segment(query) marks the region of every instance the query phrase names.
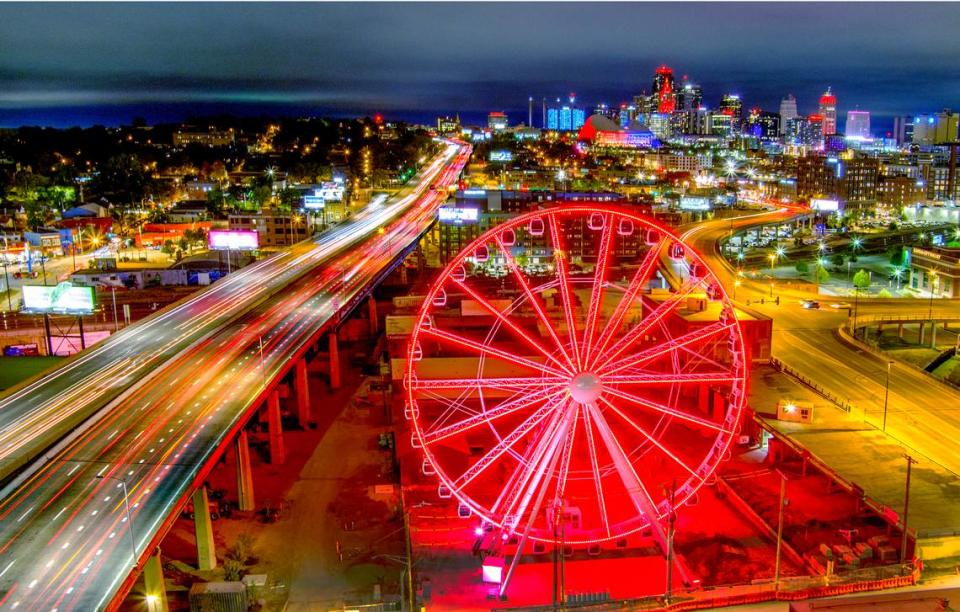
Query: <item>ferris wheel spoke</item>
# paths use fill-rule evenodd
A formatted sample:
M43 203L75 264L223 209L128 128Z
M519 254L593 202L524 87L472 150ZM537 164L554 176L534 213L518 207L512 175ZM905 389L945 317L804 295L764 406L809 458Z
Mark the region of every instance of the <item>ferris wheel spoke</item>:
M575 365L578 370L582 369L582 360L578 343L573 306L573 297L570 290L570 282L566 259L568 255L565 249L559 233L558 222L553 216L548 216L548 223L556 262L556 266L568 335Z
M568 365L561 362L540 343L515 323L499 309L495 307L475 290L468 286L466 282L454 279L454 282L484 308L493 315L514 333L531 347L564 371L568 370Z
M569 402L555 434L554 440L548 453L549 463L545 470L541 467L537 472L533 482L527 490L517 514L519 520L523 515L530 500L539 488L533 508L529 514L523 533L505 577L500 587L500 596L504 595L514 571L522 554L523 549L535 521L540 512L548 486L549 476L545 480L544 476L552 473L561 454L558 450L558 445L567 438L567 431L570 426L571 402ZM547 461L540 461L542 466Z
M504 437L482 457L462 474L453 484L456 489L461 489L468 484L485 470L522 438L528 434L549 415L556 410L556 406L549 402L541 407L528 417L508 435Z
M607 514L603 486L599 471L599 463L592 428L589 410L584 410L584 426L591 463L591 471L595 489L603 527L607 536L610 536L609 518Z
M655 503L636 472L632 464L603 415L595 404L588 404L587 408L590 412L596 427L625 489L638 512L647 517L648 521L665 553L666 549L666 538L659 520L659 515Z
M645 255L643 260L631 280L624 294L619 301L613 313L607 322L598 340L588 356L587 364L591 363L589 358L603 353L609 343L617 333L624 317L649 278L658 261L660 251L666 240L659 240Z
M738 377L731 375L729 371L713 371L709 372L667 373L650 372L621 374L604 376L602 381L606 384L627 385L648 385L671 384L700 383L727 383L737 381Z
M568 369L575 369L574 364L563 343L560 339L556 329L539 300L538 296L534 294L515 259L499 237L495 237L495 241L515 279L523 291L528 301L535 311L553 341L563 357L568 363Z
M521 494L513 499L513 503L504 506L505 514L505 520L511 527L519 522L523 518L532 499L538 488L543 485L540 498L547 489L549 478L544 478L555 470L558 461L563 453L561 447L567 439L575 409L574 402L567 401L561 409L561 415L551 423L548 435L543 435L538 444L539 448L536 457L520 487ZM530 522L534 521L539 510L535 509L530 515Z
M553 377L500 377L496 378L431 379L416 379L410 383L413 390L420 391L443 389L469 389L473 388L515 390L522 390L528 388L537 388L565 384L567 378Z
M607 277L613 233L611 228L613 224L608 215L605 220L595 269L591 298L589 305L583 340L583 354L582 361L585 365L589 361L598 322L598 316L600 309Z
M481 353L495 356L501 359L526 368L547 373L556 377L564 377L564 372L549 366L492 346L449 332L431 327L420 330L425 334L464 348L469 348Z
M564 445L563 454L557 480L556 495L557 500L561 500L564 497L566 484L572 457L573 445L575 439L576 429L576 425L579 418L580 410L579 404L572 404L573 415L566 441Z
M564 389L550 392L543 392L532 395L525 395L503 403L489 410L475 414L462 420L424 433L423 438L424 444L428 445L452 436L460 434L477 426L531 407L539 402L546 401L551 401L566 391Z
M617 362L607 363L602 371L605 376L648 362L692 344L709 339L732 328L732 324L719 322L705 327L696 329L671 340L664 344L649 348L629 356Z
M620 416L622 420L632 427L637 431L646 439L701 483L705 480L665 446L632 419L618 409L615 405L605 398L601 396L600 401L604 402L611 411Z
M679 419L699 426L708 429L725 434L732 434L733 432L723 427L722 425L695 415L673 408L664 404L629 393L620 389L610 387L606 388L604 392L632 403L649 409L659 413L675 417Z
M612 346L604 351L595 361L594 369L601 369L621 354L635 342L644 336L655 325L679 306L682 302L699 284L690 283L679 292L671 296L659 305L634 327L625 334Z

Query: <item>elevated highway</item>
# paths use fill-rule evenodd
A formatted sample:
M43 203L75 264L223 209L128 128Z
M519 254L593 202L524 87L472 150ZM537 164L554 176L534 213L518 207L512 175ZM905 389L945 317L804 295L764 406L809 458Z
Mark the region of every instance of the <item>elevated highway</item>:
M95 610L115 608L146 565L149 578L156 548L182 508L230 444L236 442L239 456L248 453L243 426L262 404L275 405L275 384L325 333L432 225L438 208L469 157L469 146L452 142L425 168L415 185L384 202L376 202L336 229L234 274L200 294L127 329L100 346L11 394L3 407L17 406L16 415L4 420L5 465L9 474L29 449L47 449L40 461L31 464L7 489L0 505L0 609ZM240 505L253 503L249 490Z

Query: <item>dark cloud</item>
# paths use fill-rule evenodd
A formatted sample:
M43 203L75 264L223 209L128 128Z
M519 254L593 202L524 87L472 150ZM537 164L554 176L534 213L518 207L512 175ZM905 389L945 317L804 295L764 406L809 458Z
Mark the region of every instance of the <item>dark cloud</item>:
M552 97L576 90L585 102L618 102L649 86L653 68L664 61L704 85L707 101L714 105L724 91L739 91L750 105L773 107L786 91L795 92L804 110L811 110L819 91L832 84L840 99L841 110L855 105L888 114L957 105L960 83L958 72L960 5L948 3L680 3L152 3L0 4L0 124L29 110L36 116L64 107L145 104L288 104L325 109L453 111L476 112L497 107L523 113L527 95Z

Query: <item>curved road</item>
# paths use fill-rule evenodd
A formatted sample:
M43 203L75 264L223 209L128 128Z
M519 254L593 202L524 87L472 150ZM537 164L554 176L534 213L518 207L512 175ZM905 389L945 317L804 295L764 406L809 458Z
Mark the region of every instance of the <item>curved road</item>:
M830 303L842 300L818 297L824 308L817 310L803 309L799 302L801 297L813 297L809 294L778 292L781 296L781 304L759 304L759 298L769 296L769 287L745 281L738 291L738 299L751 298L751 307L774 320L772 353L779 359L837 396L847 398L854 405L865 410L867 420L878 426L882 420L887 364L887 359L848 346L837 338L837 330L847 319L846 309L837 310L829 307ZM956 441L960 439L960 392L936 381L911 367L897 364L892 367L890 377L887 430L893 437L956 474L960 474L960 457ZM796 213L787 208L776 211L704 223L687 231L683 236L704 255L729 290L736 272L719 253L719 241L727 235L731 228L744 229L754 225L787 221ZM927 314L929 306L928 299L861 299L858 304L858 316ZM941 299L934 302L934 315L939 312L960 315L960 299Z

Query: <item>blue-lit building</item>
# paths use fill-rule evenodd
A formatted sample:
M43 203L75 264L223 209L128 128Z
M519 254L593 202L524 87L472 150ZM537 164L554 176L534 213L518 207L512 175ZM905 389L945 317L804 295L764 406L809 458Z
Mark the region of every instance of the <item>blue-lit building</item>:
M580 129L585 122L585 110L572 105L561 105L563 106L548 107L546 115L547 120L546 125L546 129L554 131L575 131Z

